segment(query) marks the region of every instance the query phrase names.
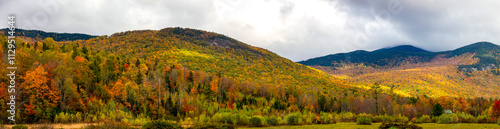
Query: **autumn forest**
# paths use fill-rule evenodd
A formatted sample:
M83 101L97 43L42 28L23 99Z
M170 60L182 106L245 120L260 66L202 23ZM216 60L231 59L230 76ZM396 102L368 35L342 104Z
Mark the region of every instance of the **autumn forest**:
M17 73L16 102L16 124L51 123L122 123L133 126L146 126L163 122L169 126L199 128L210 126L215 128L252 127L289 125L332 124L339 122L374 122L412 123L500 123L500 75L498 46L490 46L483 51L453 51L445 53L415 55L386 59L398 62L385 65L352 62L318 63L312 65L294 62L267 50L249 45L223 35L200 30L176 27L157 30L142 30L119 32L109 36L98 36L78 35L69 39L59 33L47 34L37 31L23 30L15 40ZM0 76L0 123L9 124L6 102L10 100L7 88L9 80L8 76ZM7 34L0 33L0 53L3 60L0 67L7 67ZM476 64L494 64L486 69L476 69L488 66ZM0 69L2 75L8 74L8 70Z

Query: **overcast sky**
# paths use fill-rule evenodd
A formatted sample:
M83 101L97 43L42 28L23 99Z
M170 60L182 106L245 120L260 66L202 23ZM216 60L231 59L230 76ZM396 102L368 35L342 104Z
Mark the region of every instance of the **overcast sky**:
M500 1L494 0L471 1L467 0L361 0L139 0L135 1L125 0L87 0L73 1L51 0L0 0L0 16L5 17L4 23L0 24L2 28L7 27L7 15L16 14L17 26L21 28L57 32L82 33L96 35L110 35L117 32L148 29L157 30L168 27L180 27L200 29L223 34L254 46L265 48L294 61L298 61L325 55L356 50L373 50L390 46L408 44L432 51L451 50L474 42L485 41L500 43Z

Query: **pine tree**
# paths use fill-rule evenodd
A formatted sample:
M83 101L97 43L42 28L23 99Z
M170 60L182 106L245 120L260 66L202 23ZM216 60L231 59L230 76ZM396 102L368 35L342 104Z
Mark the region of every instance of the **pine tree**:
M440 116L443 112L443 108L441 104L438 103L433 106L432 115L436 117L436 116Z
M142 77L143 79L141 72L139 68L137 75L137 79L136 82L138 85L142 84Z
M375 107L376 111L375 109L375 114L378 114L379 109L378 104L379 106L378 101L378 96L380 92L380 87L378 83L375 83L372 87L372 91L374 96L373 97L375 100Z
M73 50L72 56L73 60L76 56L79 56L79 53L76 46L75 46Z
M322 111L326 112L326 103L327 101L324 95L320 95L319 99L318 100L319 109L318 112Z

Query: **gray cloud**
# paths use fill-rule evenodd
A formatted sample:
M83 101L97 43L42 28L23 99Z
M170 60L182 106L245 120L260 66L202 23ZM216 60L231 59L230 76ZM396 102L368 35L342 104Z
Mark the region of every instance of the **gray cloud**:
M409 43L433 51L449 50L476 42L481 41L488 41L498 43L498 39L496 35L500 34L500 25L497 24L500 20L498 16L495 12L499 12L498 6L500 2L491 0L483 1L460 1L444 0L440 1L422 0L411 0L409 1L400 1L403 9L400 14L391 15L390 23L398 33L404 34L408 39ZM389 1L375 3L367 0L351 0L342 2L343 10L355 17L375 17L368 15L381 10L387 10ZM388 42L402 42L398 39L393 39Z
M176 26L206 30L226 35L252 45L265 48L294 61L304 60L310 58L335 53L357 50L373 50L384 47L405 44L409 44L433 51L438 51L454 49L477 41L487 41L498 43L500 31L500 17L495 13L500 12L500 1L489 0L481 1L460 1L444 0L440 1L422 0L385 0L381 1L363 0L312 0L308 1L284 0L254 0L250 1L238 0L153 0L121 1L115 0L103 1L99 0L77 1L49 0L5 0L0 2L0 16L5 17L10 14L15 14L17 18L17 26L22 28L58 32L84 33L98 35L110 35L114 33L128 30L157 29ZM6 27L7 25L0 22L0 27Z

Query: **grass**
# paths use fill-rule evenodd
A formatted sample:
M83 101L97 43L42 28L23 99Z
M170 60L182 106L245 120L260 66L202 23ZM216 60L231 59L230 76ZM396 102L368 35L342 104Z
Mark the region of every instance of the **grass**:
M285 129L283 128L290 129L378 129L378 127L382 124L380 123L374 123L371 125L357 125L356 123L352 122L339 122L341 123L334 124L312 125L287 126L263 127L265 128L262 129ZM448 124L443 124L429 123L425 123L423 124L417 124L417 125L422 127L425 129L500 129L500 125L494 124L480 124L470 123ZM255 128L239 128L242 129L257 129Z

